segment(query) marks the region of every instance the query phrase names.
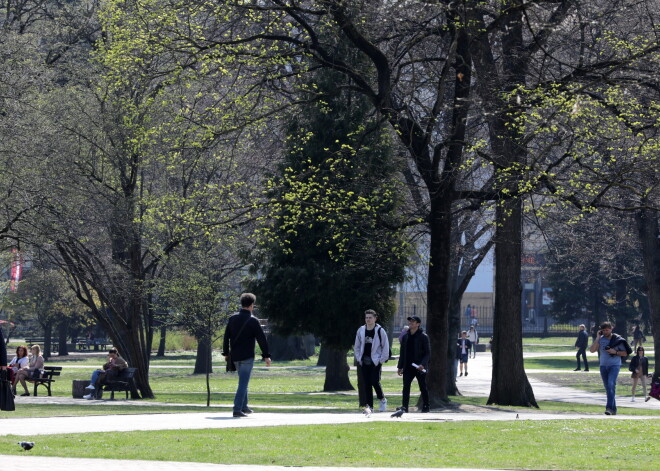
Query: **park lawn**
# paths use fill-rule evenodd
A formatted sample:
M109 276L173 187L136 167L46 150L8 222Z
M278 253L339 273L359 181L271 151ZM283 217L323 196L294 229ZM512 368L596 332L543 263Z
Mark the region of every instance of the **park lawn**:
M338 466L433 467L600 470L604 471L629 469L631 456L635 456L635 469L653 471L657 469L660 446L657 437L660 432L660 420L630 420L625 423L626 440L603 440L604 436L623 423L600 419L575 420L487 422L483 421L414 423L402 422L370 422L354 424L295 426L223 429L122 432L119 441L116 433L97 433L0 437L0 454L19 454L24 453L15 443L20 440L30 440L37 443L30 453L36 455L95 458L117 457L122 459L290 466ZM469 447L464 441L469 438Z
M567 371L571 371L575 369L576 365L576 359L574 355L574 356L526 358L524 360L525 369L551 369ZM592 370L597 373L599 370L599 361L597 356L593 355L588 355L588 361ZM620 375L628 374L628 362L621 367ZM650 371L652 370L655 363L654 355L648 356L649 360Z

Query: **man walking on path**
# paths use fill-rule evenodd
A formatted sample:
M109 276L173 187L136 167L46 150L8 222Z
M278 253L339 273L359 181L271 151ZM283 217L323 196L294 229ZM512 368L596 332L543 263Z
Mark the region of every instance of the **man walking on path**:
M588 334L585 329L586 329L584 324L579 325L579 332L574 346L578 349L576 355L577 363L577 367L574 371L581 371L581 363L580 358L582 357L584 361L585 366L584 371L589 371L588 361L587 363L586 349L588 345Z
M417 316L407 317L409 328L408 332L402 337L400 354L397 369L398 376L403 376L402 406L401 410L408 412L411 382L416 378L419 386L422 398L422 412L430 412L430 407L429 396L426 381L426 373L430 357L430 341L428 336L421 327L421 319Z
M225 332L223 346L223 355L226 361L234 363L238 374L238 385L234 401L233 412L233 417L244 417L253 412L248 406L248 387L254 363L255 349L255 339L258 343L267 366L271 365L268 343L264 332L257 318L252 316L257 296L251 293L243 293L240 298L241 310L236 314L230 317Z
M376 323L378 316L374 310L368 309L365 313L365 324L357 330L354 346L354 355L357 363L363 392L364 404L359 405L365 408L366 413L373 411L373 390L375 390L377 397L380 401L379 412L385 412L387 404L387 400L384 396L380 382L382 364L389 359L389 340L385 329ZM366 411L367 406L370 410Z
M478 334L474 325L473 324L470 328L468 332L468 339L470 340L472 347L471 352L471 356L472 358L476 358L476 346L478 343L479 338Z
M617 409L615 400L616 388L616 383L621 365L621 357L627 356L632 350L621 336L612 332L612 326L610 322L603 322L597 334L595 342L591 345L590 350L593 354L596 350L600 352L600 373L606 391L607 401L605 415L616 415Z

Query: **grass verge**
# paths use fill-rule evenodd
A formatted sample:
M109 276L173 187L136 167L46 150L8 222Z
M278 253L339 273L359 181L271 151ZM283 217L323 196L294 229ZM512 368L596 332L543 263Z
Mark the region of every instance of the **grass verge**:
M604 471L626 469L630 466L630 456L635 456L635 468L642 471L655 471L660 452L657 437L660 432L660 422L652 420L635 420L625 424L626 436L631 439L604 440L612 425L602 420L519 421L505 422L447 422L411 423L399 422L273 427L255 429L149 431L122 433L119 441L116 433L94 433L23 437L9 436L0 438L0 449L3 454L22 454L15 442L26 439L35 441L34 455L95 458L119 457L125 459L291 466L324 466L461 467L487 468L600 470ZM459 442L468 436L472 453Z

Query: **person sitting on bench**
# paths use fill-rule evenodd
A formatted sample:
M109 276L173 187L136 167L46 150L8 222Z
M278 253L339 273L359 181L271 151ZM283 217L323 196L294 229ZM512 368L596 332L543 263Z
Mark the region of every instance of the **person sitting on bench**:
M41 377L42 372L44 365L44 359L41 353L40 345L32 345L31 349L31 354L29 357L28 367L20 369L17 374L17 380L23 387L25 391L21 396L30 396L26 382L26 380L33 378L37 378Z
M111 348L108 354L108 361L103 365L103 369L98 369L94 371L91 377L90 385L85 388L91 390L90 394L83 396L84 399L94 399L102 385L118 375L123 370L128 367L127 363L118 353L117 349Z

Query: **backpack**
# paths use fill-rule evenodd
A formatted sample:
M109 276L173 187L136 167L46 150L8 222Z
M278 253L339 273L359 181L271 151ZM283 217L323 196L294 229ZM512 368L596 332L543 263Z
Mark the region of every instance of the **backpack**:
M383 330L382 326L378 331L379 341L382 345L382 340L381 331ZM391 347L390 345L389 351L389 355L387 360L385 360L385 362L389 361L389 360L392 356L392 352Z

